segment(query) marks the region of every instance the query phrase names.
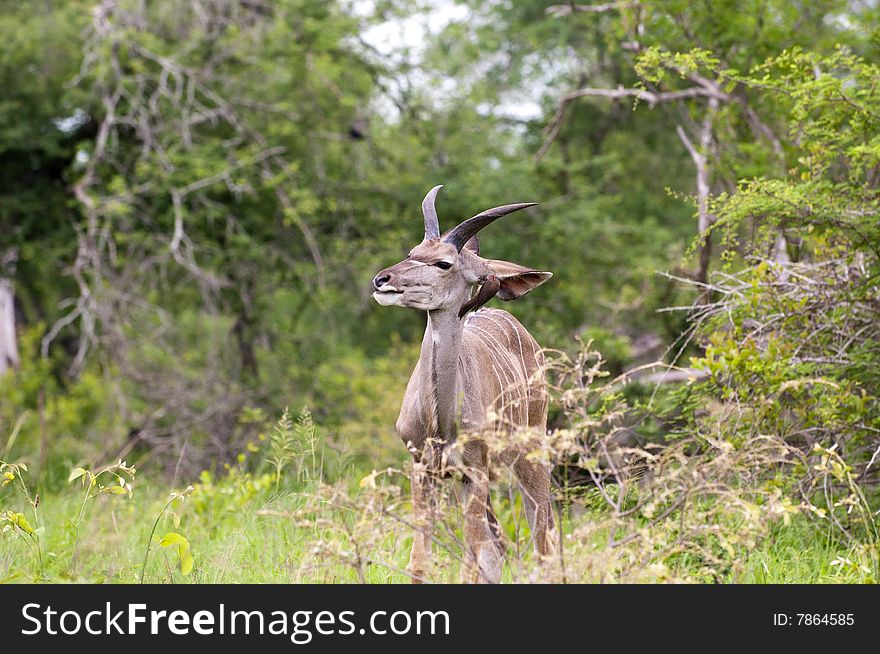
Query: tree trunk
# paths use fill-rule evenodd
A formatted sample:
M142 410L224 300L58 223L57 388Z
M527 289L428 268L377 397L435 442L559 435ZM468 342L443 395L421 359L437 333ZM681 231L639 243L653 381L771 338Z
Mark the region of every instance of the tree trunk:
M0 276L0 376L11 368L17 368L19 363L15 326L15 316L12 280Z

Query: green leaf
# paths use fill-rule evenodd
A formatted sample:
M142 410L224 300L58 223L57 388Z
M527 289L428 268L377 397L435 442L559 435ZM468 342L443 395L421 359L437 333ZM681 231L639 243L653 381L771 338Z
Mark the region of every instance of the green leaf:
M13 513L8 516L11 522L24 532L28 534L34 534L35 530L33 528L22 513Z
M162 538L159 544L162 547L177 546L181 572L184 575L188 575L191 571L193 567L193 558L191 554L189 543L185 537L175 532L168 532Z
M81 477L86 474L87 474L87 470L83 468L79 467L74 469L70 474L68 480L68 484Z
M191 571L193 567L193 559L188 544L185 548L181 547L179 551L181 567L181 573L184 575L188 575Z
M189 544L188 543L187 539L183 536L175 532L169 532L164 535L159 544L162 547L167 547L175 545Z

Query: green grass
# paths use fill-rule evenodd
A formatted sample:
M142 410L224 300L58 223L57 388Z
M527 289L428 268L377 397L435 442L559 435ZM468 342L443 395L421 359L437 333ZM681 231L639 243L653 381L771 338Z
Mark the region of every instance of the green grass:
M729 581L741 583L798 584L831 583L875 583L869 564L856 546L852 547L841 541L835 532L818 533L814 526L807 524L805 519L799 519L787 526L777 525L759 547L749 553L744 561L741 573L730 576Z
M155 533L160 537L171 530L188 538L195 561L192 574L181 575L175 548L156 548L151 549L146 570L146 582L201 583L337 582L358 580L355 573L344 565L310 566L311 549L324 537L320 531L296 526L294 520L278 515L261 515L265 510L282 514L296 509L296 497L289 495L251 500L231 514L216 521L197 515L183 504L179 526L175 526L171 515L162 519ZM42 498L38 511L39 522L29 519L32 525L40 527L44 562L43 579L50 581L63 581L136 583L140 581L142 564L151 529L167 497L137 487L132 499L107 495L96 498L88 505L80 531L77 552L74 557L74 529L72 522L79 510L80 498L67 492ZM32 551L21 538L7 532L0 540L0 580L33 581L40 576ZM394 580L386 571L372 570L369 581L380 583Z
M307 523L298 512L306 506L306 485L298 492L288 490L275 493L273 485L259 484L260 477L247 476L201 486L196 492L163 516L156 531L159 537L171 530L187 537L195 561L192 573L181 574L176 548L152 547L146 570L146 581L166 583L358 583L403 583L411 539L409 529L359 523L342 508L332 511L324 519ZM82 490L75 481L67 490L42 497L36 516L7 488L0 492L0 508L21 510L40 532L43 567L41 575L35 554L12 528L0 536L0 580L23 583L34 581L65 582L138 583L151 527L168 499L168 491L157 481L138 479L132 497L103 494L87 503L74 556L75 520L81 507ZM829 534L819 532L803 518L795 517L789 525L776 524L754 550L740 553L723 582L750 583L863 583L873 581L869 567L861 563L859 552ZM459 577L455 552L438 552L440 580L455 581ZM515 533L516 508L500 502L498 513L509 533ZM357 539L366 540L361 556L370 560L357 567L351 560ZM567 534L591 516L587 513L563 525ZM521 561L514 561L504 572L507 581ZM356 537L350 539L338 524L349 524ZM401 515L408 515L407 503L397 505Z

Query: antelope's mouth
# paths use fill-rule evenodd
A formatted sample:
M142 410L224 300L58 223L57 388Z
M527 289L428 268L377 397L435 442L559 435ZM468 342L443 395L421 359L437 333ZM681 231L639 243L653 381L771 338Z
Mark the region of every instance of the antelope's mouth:
M396 304L403 294L404 291L393 288L384 288L373 292L373 297L379 304L384 305Z
M403 293L403 291L395 288L381 288L383 289L378 289L374 291L373 295L387 295L391 296L395 295L399 295Z

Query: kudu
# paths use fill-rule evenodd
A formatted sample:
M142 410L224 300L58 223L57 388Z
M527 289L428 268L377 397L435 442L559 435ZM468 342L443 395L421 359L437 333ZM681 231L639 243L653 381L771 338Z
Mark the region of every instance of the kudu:
M424 238L404 260L378 273L372 281L374 299L381 305L398 305L427 311L428 319L419 359L408 383L396 428L412 456L411 494L419 530L413 539L409 570L414 582L425 580L431 554L433 483L451 468L461 468L464 492L464 580L497 583L500 577L504 543L489 501L490 468L495 464L512 465L519 481L535 550L543 557L555 551L555 530L550 497L550 467L526 455L539 445L546 434L547 397L542 350L526 329L509 312L480 307L496 295L503 300L515 300L551 278L552 273L481 257L476 233L500 217L535 203L503 205L480 213L441 235L434 202L441 185L428 192L422 204L425 225ZM500 448L490 443L497 435L502 439ZM511 438L513 433L522 433L524 438Z

